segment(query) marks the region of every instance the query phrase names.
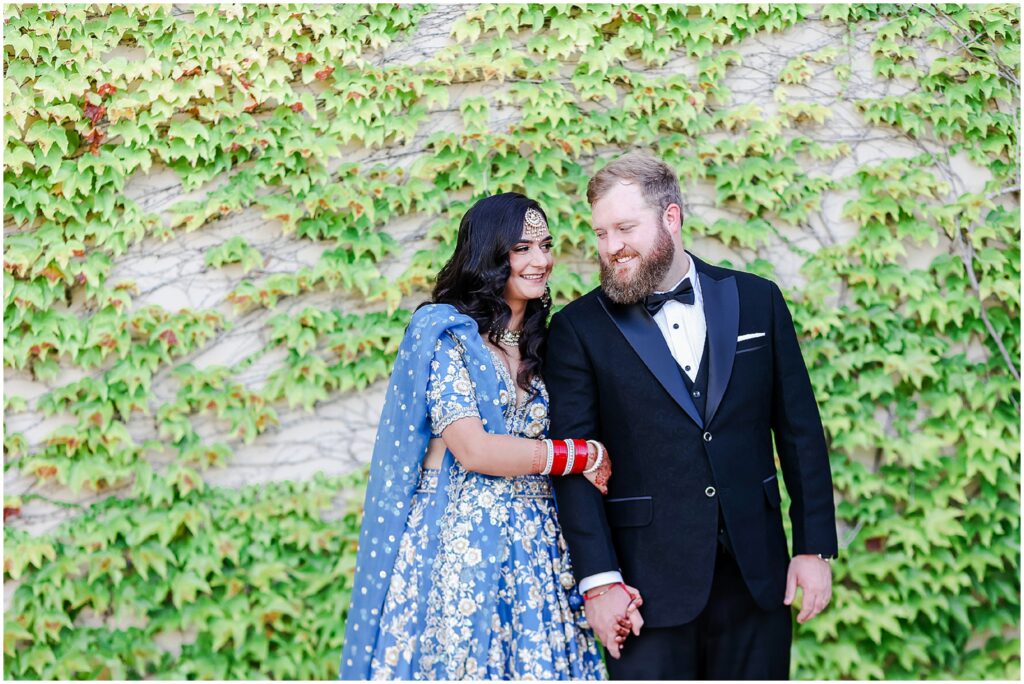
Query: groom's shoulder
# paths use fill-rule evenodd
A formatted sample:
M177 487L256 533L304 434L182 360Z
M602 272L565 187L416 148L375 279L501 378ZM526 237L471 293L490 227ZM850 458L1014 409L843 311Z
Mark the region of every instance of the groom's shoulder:
M553 316L552 321L558 318L571 321L575 324L585 321L602 312L603 310L600 301L601 291L599 286L566 305Z
M704 262L701 269L704 273L715 280L723 280L729 278L734 278L739 289L751 293L770 293L775 284L772 280L755 274L740 270L721 266L713 266Z
M573 318L583 315L587 315L591 312L601 310L600 300L601 292L601 287L597 287L564 306L559 313L568 317Z

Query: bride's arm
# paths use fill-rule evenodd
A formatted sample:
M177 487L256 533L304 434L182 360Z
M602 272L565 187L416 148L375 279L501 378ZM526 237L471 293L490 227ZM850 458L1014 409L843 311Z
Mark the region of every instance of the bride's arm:
M479 417L465 417L451 423L442 433L443 442L465 469L488 475L506 477L541 473L547 464L547 453L544 441L535 439L514 437L507 435L496 435L486 432ZM607 483L611 466L609 458L606 453L602 459L602 464L596 471L584 476L603 493L607 493ZM586 468L590 469L599 458L594 445L588 445ZM558 471L550 475L562 475Z
M545 464L546 454L545 445L541 440L491 434L486 431L479 417L470 416L457 420L444 429L441 436L445 445L466 470L494 476L509 477L528 474L540 473Z
M548 466L548 446L543 440L492 434L486 431L478 407L474 386L457 341L444 335L436 344L426 391L426 400L432 434L441 436L441 440L465 469L487 475L505 477L542 473ZM601 464L593 471L583 476L603 493L607 493L607 481L610 476L610 460L601 446L602 457L594 445L588 445L585 469L590 469L600 457ZM573 459L574 469L569 464L566 452L570 445L558 444L552 458L552 475L562 475L567 468L579 474L582 459ZM432 439L425 456L424 466L434 466L438 444Z

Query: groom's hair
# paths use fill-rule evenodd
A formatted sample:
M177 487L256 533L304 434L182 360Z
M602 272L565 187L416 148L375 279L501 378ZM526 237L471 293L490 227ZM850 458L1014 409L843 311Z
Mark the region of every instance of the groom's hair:
M587 193L588 202L592 205L606 194L616 183L639 184L642 195L649 206L663 212L669 205L675 203L682 209L683 205L678 179L673 169L659 159L640 152L630 152L613 160L592 177L588 184Z

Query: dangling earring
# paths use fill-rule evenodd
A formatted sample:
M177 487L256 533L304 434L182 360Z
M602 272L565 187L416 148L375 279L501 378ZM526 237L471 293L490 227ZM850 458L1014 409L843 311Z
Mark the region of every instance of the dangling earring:
M552 299L551 294L550 285L546 285L544 294L541 299L542 304L544 308L550 308L552 303Z

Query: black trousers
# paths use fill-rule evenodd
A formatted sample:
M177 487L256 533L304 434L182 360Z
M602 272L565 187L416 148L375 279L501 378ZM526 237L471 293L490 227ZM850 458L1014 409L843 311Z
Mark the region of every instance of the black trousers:
M712 587L708 603L696 619L684 625L661 628L642 628L640 636L628 636L619 660L607 656L609 674L612 680L691 680L695 679L730 680L762 679L779 680L789 679L792 626L791 607L785 606L767 612L760 608L749 593L733 557L723 544L719 543Z

